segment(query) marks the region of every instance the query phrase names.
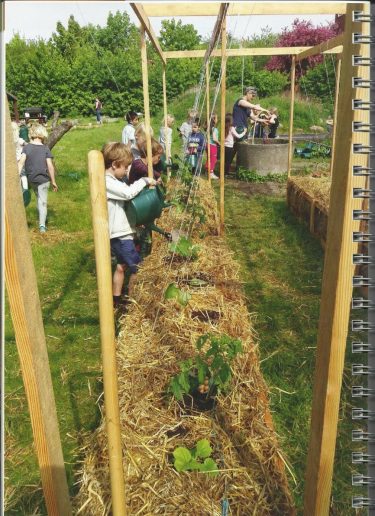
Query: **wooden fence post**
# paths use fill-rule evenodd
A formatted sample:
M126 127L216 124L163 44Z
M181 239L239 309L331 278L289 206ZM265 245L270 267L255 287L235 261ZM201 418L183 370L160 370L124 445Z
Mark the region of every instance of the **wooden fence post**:
M108 448L112 503L113 516L125 516L126 512L125 497L125 486L123 468L118 392L115 340L115 331L112 290L112 277L107 204L103 155L100 151L93 150L88 153L88 167L90 186L96 265L99 302L100 330L102 354L105 413L106 424L108 439Z
M296 60L295 55L292 56L291 75L291 89L290 112L289 134L288 153L288 177L290 177L291 173L293 153L293 139L294 117L294 113L295 91L295 66Z
M363 11L368 15L370 3L364 4L348 4L345 20L345 30L343 46L341 82L338 99L337 136L335 143L335 155L341 159L335 159L332 177L325 258L322 289L311 419L311 425L304 498L304 516L326 516L329 512L331 488L344 360L348 330L354 268L352 255L357 251L358 244L353 243L353 231L359 231L360 220L353 221L353 209L362 209L362 199L353 199L353 187L365 187L365 178L353 176L353 165L367 166L369 155L353 153L353 144L358 143L368 145L369 137L367 133L353 132L352 124L353 120L368 123L369 111L353 108L353 99L361 99L368 102L370 90L363 88L353 88L351 82L353 76L369 79L369 68L364 66L357 67L352 65L352 55L369 56L369 45L352 43L352 33L369 34L369 23L353 22L353 11Z
M28 229L22 195L8 107L6 107L6 132L5 181L6 185L5 206L5 276L10 308L27 400L29 408L35 447L39 465L45 502L49 516L71 516L71 510L53 390L36 276L33 261Z
M152 152L151 143L151 124L150 120L149 97L148 68L147 57L147 52L145 34L145 29L142 23L140 28L141 42L141 51L142 73L143 86L144 102L145 120L146 138L147 150L148 172L148 177L153 178Z
M225 156L225 123L226 101L226 63L227 59L226 54L227 37L226 30L226 16L224 16L222 21L221 36L221 59L222 63L221 70L221 119L220 124L221 128L220 141L221 145L220 146L220 218L219 235L223 235L224 231L224 178Z
M206 105L207 127L206 139L207 143L207 166L208 182L211 182L210 170L211 170L210 147L210 97L209 93L210 93L209 89L210 83L209 64L209 60L207 60L206 67Z

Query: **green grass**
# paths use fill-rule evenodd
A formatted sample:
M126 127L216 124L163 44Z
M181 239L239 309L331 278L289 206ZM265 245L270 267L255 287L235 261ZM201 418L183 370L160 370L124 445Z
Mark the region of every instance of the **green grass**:
M290 477L290 483L299 512L302 511L304 480L308 443L312 395L312 381L314 373L323 261L324 256L319 242L309 235L307 228L296 220L288 210L284 197L270 197L262 195L250 196L232 187L228 183L225 206L227 238L240 264L250 313L254 313L254 326L259 338L261 369L269 388L272 414L283 452L287 458L297 481L296 486ZM352 424L351 419L351 352L349 344L347 353L341 402L339 431L337 443L333 487L333 514L342 515L351 514L351 496L358 493L358 489L351 491L351 453L353 446L351 439Z
M53 149L57 173L58 193L50 192L48 206L48 232L43 237L36 233L37 215L34 198L26 210L38 283L64 456L71 496L75 493L74 475L79 470L81 458L80 449L86 432L92 431L99 423L100 413L97 401L102 391L96 279L87 168L87 152L92 149L100 149L105 142L121 139L123 120L90 129L73 129ZM242 195L240 205L236 196L229 188L227 195L227 219L230 241L243 267L250 311L259 313L256 325L262 342L263 371L270 386L273 412L285 454L289 457L298 479L302 479L307 439L306 433L311 401L309 382L313 368L322 257L319 246L287 211L284 199L250 197L247 203ZM5 318L5 418L6 439L5 480L8 514L46 514L40 483L40 476L34 452L31 427L11 320L6 305ZM170 105L168 110L176 117L176 128L184 121L188 109L193 105L194 93L187 93ZM347 456L343 455L342 464L338 463L335 487L340 486L343 492L350 483L346 472L349 462ZM282 99L261 99L266 106L282 104L288 100ZM162 114L152 121L157 137ZM174 129L174 153L182 146ZM295 126L304 129L303 117L299 118L297 109ZM228 110L238 95L229 91ZM298 501L303 487L300 482L295 490ZM290 392L301 391L298 395L281 393L280 389ZM349 422L348 409L345 409L345 420Z

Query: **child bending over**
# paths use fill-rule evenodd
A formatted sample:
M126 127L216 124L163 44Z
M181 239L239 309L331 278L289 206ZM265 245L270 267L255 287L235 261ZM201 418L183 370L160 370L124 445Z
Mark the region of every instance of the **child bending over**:
M229 174L231 165L234 155L234 147L235 139L240 140L244 136L245 136L247 131L245 127L242 132L238 133L233 125L233 117L231 113L227 113L225 117L225 160L224 173Z
M48 192L51 182L53 191L57 191L58 187L55 180L55 171L52 159L53 157L49 148L44 143L48 135L46 128L40 124L35 124L30 127L29 134L31 142L23 147L21 156L18 162L18 169L21 176L24 166L29 186L34 190L37 201L37 207L39 215L39 229L40 233L46 233L47 206Z
M268 111L270 112L270 116L268 120L269 126L269 132L270 130L268 137L271 138L276 138L276 132L279 125L278 110L275 106Z
M111 252L117 258L117 264L113 278L113 299L114 307L118 307L121 302L121 293L124 281L126 267L128 267L131 274L129 281L129 294L131 293L134 281L134 275L141 260L139 255L135 248L133 237L135 232L135 228L130 226L125 211L125 201L130 200L136 196L145 186L155 185L156 181L152 178L144 177L136 181L129 187L123 180L133 159L131 152L125 144L114 142L105 145L102 150L105 167L105 177L106 185Z
M128 184L130 185L140 178L148 176L147 146L147 142L143 139L138 145L138 147L140 158L133 161L130 170L128 178ZM157 180L160 178L161 174L156 168L164 151L163 146L152 137L151 142L152 159L154 179Z

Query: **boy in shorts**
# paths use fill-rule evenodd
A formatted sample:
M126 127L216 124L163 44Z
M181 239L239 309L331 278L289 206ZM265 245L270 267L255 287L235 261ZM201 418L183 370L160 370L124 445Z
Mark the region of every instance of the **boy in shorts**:
M126 176L133 159L131 152L128 146L122 143L116 142L112 142L105 145L102 150L105 167L105 175L108 210L108 216L111 251L117 260L117 264L113 278L113 299L114 307L117 308L121 303L121 294L124 281L126 267L130 271L129 287L129 295L133 286L135 274L141 259L135 247L133 238L135 233L135 228L131 227L126 216L125 207L125 202L135 197L144 187L158 184L153 178L143 177L135 182L130 186L123 182L124 177Z

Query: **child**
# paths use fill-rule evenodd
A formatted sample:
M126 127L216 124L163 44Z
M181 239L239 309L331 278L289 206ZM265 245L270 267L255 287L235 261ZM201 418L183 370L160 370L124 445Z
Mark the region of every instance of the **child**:
M192 109L188 111L188 115L187 120L182 124L178 130L181 138L182 138L183 147L184 151L186 151L188 139L192 131L192 125L195 120L197 116L197 111L193 109Z
M270 130L268 137L271 138L276 138L276 132L279 125L278 112L278 108L274 107L269 110L270 116L268 120L269 128L269 132Z
M140 178L148 176L147 146L147 143L144 139L138 146L140 157L139 159L134 160L131 166L128 178L128 184L130 185ZM155 166L159 163L162 153L163 154L164 150L161 144L153 138L151 140L152 161L153 167L154 179L157 180L160 178L161 174L159 171L155 170Z
M23 139L24 141L28 143L29 141L29 130L27 124L27 120L20 120L19 135L19 137Z
M192 166L192 173L194 174L199 165L202 155L203 149L204 151L205 138L204 134L200 130L200 126L199 119L195 119L197 120L192 124L192 131L187 141L187 153L186 155L188 163Z
M146 134L145 125L144 123L140 123L135 129L134 138L135 136L135 143L131 145L131 150L133 157L134 160L140 159L140 155L139 146L146 142ZM150 132L151 138L153 135L153 130L150 126Z
M218 118L217 114L213 114L210 121L210 143L209 147L210 157L210 177L213 179L218 179L214 172L215 166L217 162L217 155L218 149L220 145L218 128L216 126L218 122ZM206 170L208 167L208 160L206 164Z
M170 159L171 155L172 135L172 127L174 123L175 119L172 115L168 114L166 118L167 129L165 132L165 119L163 119L162 124L160 128L160 134L159 141L162 146L163 146L164 152Z
M121 293L124 281L126 267L128 267L131 274L129 281L129 295L134 281L134 275L137 271L137 267L141 260L139 255L135 248L133 237L136 228L131 227L126 216L125 208L125 201L130 200L136 196L145 186L157 184L154 179L146 177L140 179L130 186L122 181L133 159L131 152L127 146L118 142L112 142L105 145L102 150L105 167L105 175L108 209L108 216L111 251L115 256L117 260L117 265L113 277L113 299L114 307L117 308L121 303Z
M139 114L133 111L129 111L126 115L126 119L128 123L124 128L122 132L122 143L127 144L134 145L135 143L135 127L138 123L139 119Z
M246 134L247 130L245 127L242 133L238 133L233 125L233 117L231 113L227 113L225 117L225 158L224 173L229 175L231 163L233 159L234 153L234 138L240 140Z
M40 233L46 233L47 206L48 190L51 182L53 191L57 192L58 188L55 179L55 171L50 150L44 143L48 135L46 128L40 124L35 124L30 127L29 134L31 139L30 143L23 147L21 157L18 163L18 168L20 175L24 166L27 177L29 186L34 190L37 200L37 207L39 214L39 229Z

